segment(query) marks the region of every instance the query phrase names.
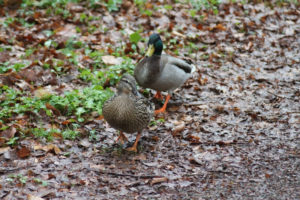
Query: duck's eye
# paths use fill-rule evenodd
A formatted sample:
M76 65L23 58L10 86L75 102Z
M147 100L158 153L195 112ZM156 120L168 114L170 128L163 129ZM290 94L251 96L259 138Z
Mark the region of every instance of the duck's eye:
M130 82L126 79L121 79L121 81L130 85Z
M125 83L127 88L128 88L129 91L135 91L135 85L131 82L125 79L124 79L121 81Z

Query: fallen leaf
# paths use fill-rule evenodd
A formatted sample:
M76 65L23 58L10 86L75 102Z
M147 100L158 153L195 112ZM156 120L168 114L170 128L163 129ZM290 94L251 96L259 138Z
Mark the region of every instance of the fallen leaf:
M13 138L16 132L16 128L12 126L11 127L5 130L0 133L0 137L2 137L8 139Z
M61 153L61 150L57 146L53 144L48 144L50 145L43 146L39 144L34 146L34 150L42 150L48 152L53 150L56 155Z
M53 148L53 149L56 155L60 154L61 152L61 151L55 144Z
M36 196L34 196L30 194L28 194L27 197L28 200L45 200L43 198Z
M190 161L193 161L198 164L202 165L203 163L210 162L215 162L219 159L219 155L209 152L195 152L195 154L193 154L193 159L192 157ZM193 150L196 151L198 150ZM196 147L195 149L197 149Z
M6 143L6 139L2 137L0 137L0 146L1 146Z
M106 56L102 56L102 61L107 65L118 65L122 63L122 59L116 58L115 56L107 55Z
M265 176L268 180L271 176L270 174L266 173Z
M225 28L222 24L218 24L214 27L212 28L215 29L222 31L225 31L226 30L226 26Z
M199 76L198 80L199 84L203 86L207 84L208 80L208 78L200 78Z
M3 0L4 6L6 6L10 9L16 9L22 4L22 0Z
M15 84L22 90L33 90L34 88L29 84L25 81L23 80L21 80Z
M159 177L157 178L153 178L150 183L152 185L159 183L166 182L168 181L168 178L166 177Z
M63 137L61 133L57 132L53 132L52 135L52 136L56 138L63 139Z
M191 144L200 144L201 143L200 138L200 137L192 135L188 135L188 137L187 137L189 140Z
M25 158L29 156L30 156L30 151L27 147L23 146L25 147L21 147L21 148L16 151L18 152L16 152L18 157L21 158Z
M133 156L133 160L146 160L147 158L145 154L142 154L138 155L134 157Z
M185 126L185 124L186 123L182 122L181 123L175 126L172 131L172 135L178 135L176 134L184 130Z
M31 69L25 69L21 71L18 74L24 79L28 82L34 82L38 80L39 76L37 72L35 70ZM31 85L30 87L32 87Z
M89 139L84 139L80 140L79 144L84 147L86 147L86 148L90 146L92 144L87 140Z
M153 141L158 142L159 141L159 137L157 136L152 136L152 140L155 140Z
M53 106L49 103L46 103L45 105L47 109L52 110L55 115L59 115L60 116L61 115L60 111Z
M40 88L34 91L34 96L41 99L51 95L50 91L44 88Z
M173 31L172 34L176 36L183 37L181 38L186 38L186 36L176 31Z
M72 122L70 120L66 120L62 122L62 125L66 125Z
M0 148L0 155L10 150L12 148L8 147L4 147Z
M72 24L68 24L64 26L60 26L59 28L55 30L56 34L61 36L68 37L75 37L77 36L76 27L76 26Z
M98 165L92 165L89 167L97 170L105 170L105 168L106 170L105 165L100 165L102 164Z

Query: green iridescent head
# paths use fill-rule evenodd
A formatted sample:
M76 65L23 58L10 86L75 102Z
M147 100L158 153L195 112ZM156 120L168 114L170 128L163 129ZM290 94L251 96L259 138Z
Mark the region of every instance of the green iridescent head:
M148 49L146 55L147 56L149 57L153 55L161 55L162 53L163 47L163 43L159 35L160 34L153 33L155 34L150 35L148 43Z

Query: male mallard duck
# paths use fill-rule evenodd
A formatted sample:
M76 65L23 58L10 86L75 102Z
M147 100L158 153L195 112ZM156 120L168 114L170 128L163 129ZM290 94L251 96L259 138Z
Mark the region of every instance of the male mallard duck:
M182 59L176 58L166 54L162 54L163 47L163 43L159 35L155 33L150 36L148 43L148 49L146 55L137 65L134 71L134 76L138 84L143 87L153 89L157 91L155 97L163 99L160 91L169 91L162 109L155 110L155 114L165 112L168 102L171 96L171 92L175 89L181 86L191 75L195 70L195 66L191 65Z
M126 150L137 152L137 145L139 140L141 136L141 132L149 123L153 114L154 108L152 104L145 98L140 95L137 90L136 85L135 78L128 74L124 74L121 79L117 86L117 93L111 98L104 103L102 110L103 115L105 120L114 128L120 131L120 134L117 140L119 140L124 144L124 140L128 140L126 136L122 132L131 133L138 132L134 145Z

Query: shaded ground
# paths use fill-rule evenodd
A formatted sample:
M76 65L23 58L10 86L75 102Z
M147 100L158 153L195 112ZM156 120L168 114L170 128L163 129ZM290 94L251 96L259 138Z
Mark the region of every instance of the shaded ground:
M123 14L93 11L93 15L103 15L108 16L99 22L111 29L101 35L101 41L108 37L113 41L128 40L128 36L124 36L114 23L120 23L123 28L136 30L139 25L144 26L145 31L141 33L146 39L149 30L169 30L161 33L166 44L165 51L171 54L176 47L181 56L191 58L199 68L186 84L175 92L163 122L157 121L143 132L138 154L130 154L114 143L117 135L115 130L111 128L103 121L97 119L81 124L86 132L96 130L96 139L89 140L88 136L73 140L55 140L52 146L44 142L27 138L19 142L20 146L25 146L31 151L30 156L20 160L20 147L1 148L0 159L0 198L5 199L24 199L29 194L47 199L135 199L300 199L300 193L300 89L300 13L294 5L284 5L271 8L263 4L221 4L218 15L208 15L200 22L185 14L188 5L174 4L172 10L160 9L150 17L142 17L134 15L136 7L128 8L127 15L122 7ZM85 86L80 82L73 80L66 83L72 88ZM186 47L186 42L192 42L195 47ZM107 48L104 43L98 43L103 48ZM73 24L65 20L63 25ZM118 47L119 43L113 43L112 47ZM92 37L82 39L88 42ZM177 40L172 44L172 37ZM83 59L80 64L84 65Z

